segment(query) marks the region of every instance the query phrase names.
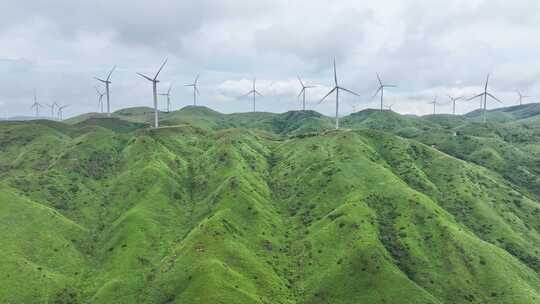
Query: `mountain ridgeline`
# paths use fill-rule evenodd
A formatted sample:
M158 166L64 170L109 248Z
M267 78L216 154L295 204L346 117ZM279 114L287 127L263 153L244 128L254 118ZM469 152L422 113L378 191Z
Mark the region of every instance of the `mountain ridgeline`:
M222 114L203 107L189 107L161 115L161 129L148 128L152 119L150 108L134 108L117 111L109 118L99 114L86 114L61 123L45 120L0 122L0 261L0 303L237 303L241 304L352 303L540 303L540 104L533 104L489 111L487 124L482 123L480 113L473 112L463 116L437 115L418 117L400 115L390 111L366 110L341 118L342 129L333 131L333 120L314 111L294 111L280 114L266 113Z

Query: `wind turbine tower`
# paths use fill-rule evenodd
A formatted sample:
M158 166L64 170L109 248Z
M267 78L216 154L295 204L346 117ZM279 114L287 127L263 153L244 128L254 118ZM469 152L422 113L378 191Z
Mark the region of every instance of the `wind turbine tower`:
M312 88L316 87L315 86L305 85L300 77L298 75L298 79L299 81L301 86L301 90L298 95L297 97L300 98L298 97L302 96L302 110L305 111L306 109L306 90Z
M151 78L143 74L139 73L136 73L140 76L151 82L152 82L153 87L153 91L154 111L154 127L157 128L159 127L159 116L158 112L157 91L157 83L159 83L159 81L157 78L159 74L167 62L167 58L165 60L153 78Z
M200 93L198 89L198 82L200 74L198 74L195 79L193 83L191 84L187 84L184 86L189 87L193 87L193 105L196 106L197 104L197 95L200 95Z
M110 106L110 86L111 82L110 79L112 74L116 68L116 64L111 70L107 76L106 80L95 77L97 80L105 84L105 90L107 105L107 116L111 117Z
M347 89L340 86L339 87L336 67L335 58L333 63L334 71L334 78L335 86L320 100L318 104L322 103L328 96L335 92L336 99L335 112L335 125L336 129L339 129L339 94L340 90L342 90L351 94L358 96L360 96L360 95L352 91Z
M384 100L383 102L384 96L384 89L387 88L393 87L397 87L396 85L392 85L384 84L383 83L378 73L376 73L379 84L379 86L375 94L374 93L374 98L380 91L380 110L383 111L384 107Z
M166 93L162 93L158 95L165 96L166 96L167 100L167 113L171 112L170 111L170 107L171 103L170 99L170 95L172 87L172 85L170 85L168 91Z

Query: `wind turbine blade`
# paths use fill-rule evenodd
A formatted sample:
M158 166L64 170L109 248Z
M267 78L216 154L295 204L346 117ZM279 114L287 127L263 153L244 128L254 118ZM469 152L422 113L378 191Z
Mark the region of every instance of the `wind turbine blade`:
M143 74L139 73L137 73L138 75L152 82L155 80Z
M195 79L194 84L196 85L200 76L200 74L198 74Z
M502 104L504 102L501 101L497 98L491 94L489 93L486 94L498 102Z
M485 85L485 93L487 90L488 85L489 81L490 75L488 72Z
M300 97L305 90L305 87L303 87L299 93L297 97L298 99Z
M383 88L384 87L380 86L372 97L371 96L372 99L378 95L378 94Z
M304 84L301 79L299 75L298 77L297 77L303 89L304 88L305 88Z
M187 84L183 86L189 87L192 87L196 85L193 84Z
M253 93L253 89L252 91L250 91L244 94L239 96L238 99L251 95Z
M397 85L383 85L383 87L397 87Z
M197 94L200 95L200 92L197 86L194 86L194 88Z
M155 75L155 76L153 80L156 80L159 74L167 62L168 60L168 58L166 58L162 65L160 67L158 71Z
M259 92L257 90L253 91L260 96L263 97L263 95Z
M484 93L480 93L480 94L474 96L467 99L469 101L475 99L484 95Z
M335 58L333 63L334 65L334 75L335 85L337 88L338 84L337 73L335 60Z
M116 66L115 64L109 73L106 79L108 81L109 81L112 74L116 68Z
M383 87L383 84L378 73L376 73L378 81L381 87Z
M103 83L107 83L107 81L96 77L94 77L95 79Z
M319 105L321 103L330 95L338 88L336 87L335 87L330 91L319 101L317 105Z
M349 93L357 96L360 97L360 95L352 91L345 88L339 87L339 89L341 89Z

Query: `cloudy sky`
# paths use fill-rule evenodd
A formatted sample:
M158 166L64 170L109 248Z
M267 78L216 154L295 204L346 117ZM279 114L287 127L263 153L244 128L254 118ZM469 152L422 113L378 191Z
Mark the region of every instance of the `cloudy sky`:
M250 100L238 97L251 89L251 79L257 77L257 89L265 96L258 101L259 111L282 112L299 108L297 75L318 87L307 92L308 107L327 114L332 114L332 100L316 105L332 84L332 59L336 59L340 85L358 92L361 97L343 95L342 115L352 111L351 105L358 104L358 109L378 107L378 100L372 97L377 88L376 71L386 82L399 86L387 92L385 103L400 113L426 114L433 110L427 103L437 95L441 103L449 101L445 94L468 95L479 91L487 73L493 73L489 88L508 105L517 103L516 88L529 95L540 95L540 2L533 0L454 0L442 1L424 0L390 1L248 0L152 0L79 0L1 0L0 8L0 116L30 115L34 88L41 103L71 104L66 110L67 116L98 110L94 76L104 77L115 63L119 67L112 77L111 104L113 110L131 106L152 106L151 83L137 76L136 71L152 75L166 56L170 60L161 75L160 91L164 91L172 84L172 101L175 109L192 103L192 92L185 86L200 72L200 103L222 112L243 112L251 109ZM466 112L478 108L478 102L461 102L457 112ZM439 105L438 112L450 112L450 105ZM160 108L165 108L165 101L161 100Z

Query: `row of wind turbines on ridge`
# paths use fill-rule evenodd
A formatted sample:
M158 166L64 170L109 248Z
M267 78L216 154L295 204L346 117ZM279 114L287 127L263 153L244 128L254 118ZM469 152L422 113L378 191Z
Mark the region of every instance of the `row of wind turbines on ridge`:
M152 83L153 102L154 110L154 127L158 128L159 124L158 95L166 97L167 101L167 113L171 108L171 94L172 86L169 86L167 92L158 94L157 86L159 82L158 77L160 73L168 62L166 58L154 76L154 78L141 73L136 74ZM475 99L480 98L480 108L483 112L483 120L486 121L486 114L488 97L502 104L500 100L488 91L488 85L490 76L488 73L483 92L474 96L468 98L464 96L448 96L452 105L452 112L455 116L456 110L456 102L462 100L470 101ZM340 92L348 93L360 97L360 95L353 91L339 85L335 59L333 63L334 81L334 85L331 89L317 104L318 105L327 99L331 94L335 93L335 128L339 129L339 102ZM104 85L105 91L100 91L96 86L95 89L98 96L98 101L101 112L104 113L104 96L106 99L106 110L107 116L111 117L110 104L110 91L111 77L117 66L114 66L110 71L105 79L95 77L95 79ZM386 88L393 88L397 87L396 85L383 83L379 74L376 74L379 86L372 98L380 95L380 110L384 111L384 92ZM300 89L301 89L297 97L302 99L302 110L306 110L306 90L317 87L313 85L306 85L299 76ZM252 100L253 112L256 110L256 96L264 97L256 88L256 79L253 79L252 88L250 91L239 97L245 97L250 96ZM46 105L51 108L51 118L62 120L62 110L70 105L59 106L55 101L52 105ZM184 86L193 88L193 105L197 105L197 97L200 93L198 86L199 75L197 75L193 83L187 84ZM39 108L43 106L38 101L34 93L34 102L32 105L36 112L36 117L39 117ZM436 98L428 104L433 104L433 112L435 115L437 105L442 105ZM524 99L533 97L524 95L518 92L520 106ZM356 105L353 105L353 109L356 110ZM391 110L392 104L387 109Z

